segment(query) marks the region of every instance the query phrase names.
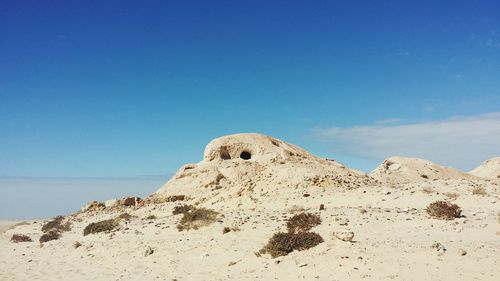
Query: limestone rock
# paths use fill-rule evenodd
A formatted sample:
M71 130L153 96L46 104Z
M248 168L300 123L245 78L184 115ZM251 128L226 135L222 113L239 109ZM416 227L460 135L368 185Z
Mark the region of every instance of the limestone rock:
M340 232L335 232L333 233L336 238L342 241L347 242L352 242L352 241L354 237L354 232L348 232L342 231Z

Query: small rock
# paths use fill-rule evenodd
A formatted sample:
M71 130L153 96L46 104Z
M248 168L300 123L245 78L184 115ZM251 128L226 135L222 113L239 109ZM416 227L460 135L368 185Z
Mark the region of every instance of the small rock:
M460 256L464 256L468 254L467 253L465 250L461 249L459 249L458 252Z
M154 253L154 249L153 249L149 246L148 245L144 253L144 257L146 257L153 254Z
M334 232L334 236L338 239L345 242L352 242L352 241L354 237L354 233L352 232Z
M359 209L359 211L362 215L363 214L367 213L367 210L363 208Z
M309 265L306 263L302 263L304 264L300 264L299 267L304 267Z
M344 226L348 225L349 221L347 218L336 218L336 221L340 224L338 225Z
M446 252L446 248L440 243L437 242L431 245L431 249L435 250L438 254L438 255L442 255Z
M82 245L79 241L75 241L73 244L73 248L77 249L78 248L82 246Z
M320 204L319 210L322 211L320 210L325 210L324 204Z

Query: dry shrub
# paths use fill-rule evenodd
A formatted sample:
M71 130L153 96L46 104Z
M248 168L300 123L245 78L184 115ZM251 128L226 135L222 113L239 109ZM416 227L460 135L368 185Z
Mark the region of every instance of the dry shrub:
M475 195L479 195L483 196L487 195L487 194L486 190L482 187L476 187L472 190L472 194Z
M58 216L53 219L45 224L41 227L42 232L46 233L51 231L62 232L70 231L71 229L71 224L68 220L66 223L63 223L64 217L62 216Z
M30 242L34 241L28 236L23 234L14 234L11 238L11 240L10 241L14 243L26 242Z
M324 241L322 237L319 234L312 232L287 233L279 232L273 235L267 244L259 253L268 253L274 258L287 255L295 250L300 251L309 249L316 246Z
M94 234L102 232L107 232L111 231L115 229L119 226L117 219L107 219L109 220L98 221L100 222L91 223L85 227L83 234L85 236L89 235L90 234Z
M291 217L287 222L287 226L289 233L304 232L309 231L311 228L320 224L321 224L321 219L318 215L310 213L301 213Z
M168 202L184 201L186 198L186 196L184 195L172 195L174 196L170 196L165 200Z
M154 220L158 218L154 215L150 215L145 218L147 220Z
M172 212L173 215L182 214L186 213L194 209L195 207L191 205L184 204L184 205L175 206Z
M218 213L212 210L204 208L198 208L190 206L187 211L183 212L183 216L176 228L180 231L194 229L198 229L199 227L206 226L216 221L216 218Z
M54 230L50 230L50 231L42 235L39 240L40 243L43 243L54 240L58 240L61 236L61 235L58 231Z
M461 209L458 205L449 203L450 202L442 201L437 201L432 203L428 206L426 210L428 214L435 218L442 219L451 220L455 218L459 218L461 215L462 210Z
M120 214L117 218L118 219L120 219L128 221L133 218L133 216L125 212L125 213Z

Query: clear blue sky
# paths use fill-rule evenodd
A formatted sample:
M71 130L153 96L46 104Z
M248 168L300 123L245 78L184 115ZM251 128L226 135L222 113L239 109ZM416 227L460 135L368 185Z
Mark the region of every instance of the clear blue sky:
M345 148L345 144L360 136L356 128L395 131L418 127L417 137L434 128L433 140L443 139L434 122L448 126L458 117L458 129L452 132L460 138L460 145L472 138L476 127L484 128L478 135L488 135L477 143L487 145L498 139L500 119L495 113L500 111L500 1L138 1L4 1L0 1L0 177L132 177L142 175L165 175L173 172L183 163L200 161L206 142L221 135L240 132L261 132L299 145L321 156L337 159L352 167L370 171L383 157L373 153L364 153L365 146L358 143L358 150ZM415 155L434 155L450 146L445 143L431 151L424 146L387 149L387 155L415 150ZM468 168L457 159L442 157L444 164ZM496 156L497 150L482 151L481 156ZM463 157L477 153L471 148ZM334 144L344 142L342 151ZM425 135L420 145L431 138Z

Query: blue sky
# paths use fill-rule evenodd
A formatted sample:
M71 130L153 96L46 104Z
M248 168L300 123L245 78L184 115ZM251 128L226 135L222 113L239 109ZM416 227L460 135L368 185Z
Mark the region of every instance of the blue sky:
M212 139L222 135L241 132L261 132L300 145L316 154L341 161L351 167L370 171L384 158L397 154L425 157L443 164L468 169L491 157L500 155L500 48L500 1L271 1L1 1L0 6L0 177L133 177L143 175L169 175L184 163L201 161L204 146Z

